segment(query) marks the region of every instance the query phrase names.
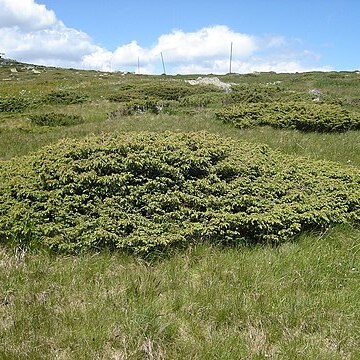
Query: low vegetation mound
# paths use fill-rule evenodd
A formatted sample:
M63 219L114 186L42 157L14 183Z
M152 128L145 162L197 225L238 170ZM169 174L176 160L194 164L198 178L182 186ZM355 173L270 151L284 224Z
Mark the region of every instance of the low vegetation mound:
M168 100L177 101L186 96L190 96L196 94L201 94L223 92L215 86L209 85L203 85L195 87L183 82L175 81L161 81L159 82L152 82L140 84L131 84L123 86L121 90L119 90L115 93L108 96L109 101L121 102L125 102L133 100Z
M36 114L30 114L29 118L32 124L40 126L67 126L76 125L84 122L84 118L79 115L74 115L58 113L50 112L52 113Z
M258 103L276 101L280 99L280 97L285 95L285 92L278 87L271 87L263 85L263 86L259 85L255 86L243 85L236 85L232 87L233 91L231 92L229 100L233 103L243 103L241 102L250 103Z
M146 253L198 241L207 241L224 244L257 242L280 243L294 238L303 230L332 225L333 223L360 222L360 170L328 162L322 162L288 156L272 150L265 146L231 140L206 133L179 134L170 133L134 133L94 136L79 140L68 139L28 156L0 162L0 241L28 247L45 247L64 252L76 252L89 249L116 248L137 253Z
M27 109L30 104L29 100L23 97L19 96L20 97L6 97L0 98L0 112L4 112L17 113L21 112Z
M273 102L271 103L238 104L237 105L221 109L216 112L216 117L226 123L233 123L236 127L243 128L247 127L268 125L277 128L290 128L305 131L334 132L340 132L360 129L360 115L345 109L337 105L309 103L305 102Z
M55 90L51 92L47 94L46 94L42 100L43 103L48 104L57 105L61 105L80 104L88 101L89 99L87 95L69 91L63 90Z

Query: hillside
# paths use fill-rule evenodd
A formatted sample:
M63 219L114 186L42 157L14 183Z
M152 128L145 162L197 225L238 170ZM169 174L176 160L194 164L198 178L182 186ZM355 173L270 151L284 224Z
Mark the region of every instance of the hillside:
M360 72L344 72L280 74L274 73L158 76L53 68L12 62L0 65L0 358L63 359L235 359L239 358L308 359L343 359L360 357L359 269L360 265Z

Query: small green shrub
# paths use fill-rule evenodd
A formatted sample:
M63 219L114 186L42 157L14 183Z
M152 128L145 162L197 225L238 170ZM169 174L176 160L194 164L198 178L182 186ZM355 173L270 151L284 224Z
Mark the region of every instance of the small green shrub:
M87 95L77 93L63 90L57 90L51 92L44 97L42 101L44 103L55 105L59 104L63 105L78 104L86 102L89 99Z
M195 94L187 96L184 97L179 100L179 105L183 107L190 107L203 108L207 107L212 104L217 105L221 105L226 96L224 93L212 92L208 93L200 94Z
M189 94L190 89L185 86L179 86L177 83L173 84L166 82L162 83L160 82L158 83L150 83L145 85L139 89L140 93L153 98L164 100L178 100L182 97Z
M128 116L136 114L140 114L149 113L158 114L162 112L170 114L173 113L177 113L178 103L177 101L168 101L152 99L143 100L139 99L137 99L130 101L121 103L117 109L113 111L108 114L108 120L114 119L120 117Z
M233 91L229 94L229 99L230 97L232 103L236 103L240 102L251 103L266 102L273 101L278 99L280 95L280 88L276 87L258 86L235 85L231 87Z
M360 129L360 115L336 105L301 102L276 102L264 104L260 103L250 104L239 104L234 106L221 109L216 112L216 117L226 123L232 123L237 127L243 128L243 127L267 125L282 128L292 128L304 131L337 132Z
M0 162L0 241L23 246L47 247L57 251L75 252L106 247L144 253L205 240L221 244L254 242L279 243L292 239L305 229L328 226L332 224L360 221L360 171L354 168L345 168L335 163L315 161L283 155L264 146L231 140L205 133L180 134L170 133L128 133L121 135L92 136L81 140L65 140L26 157Z
M115 93L117 94L112 94L107 97L108 100L115 102L125 102L132 101L134 98L134 94L129 93L126 91L122 91L124 92Z
M174 101L178 101L184 97L199 94L205 94L217 92L223 93L219 89L214 86L208 85L203 85L193 86L184 82L174 81L160 81L156 82L133 84L130 86L123 86L121 90L107 97L110 101L121 102L126 102L140 100L151 100Z
M277 85L275 86L271 85L264 85L260 84L256 85L241 84L241 85L232 85L232 91L228 93L223 97L222 104L225 105L250 104L254 104L258 103L265 104L273 102L310 102L312 99L308 92L291 91L281 87Z
M27 109L30 105L30 101L27 99L23 97L19 96L20 97L10 97L0 98L0 112L6 112L17 113L22 112Z
M84 120L81 116L77 115L73 115L57 113L51 112L53 113L37 114L31 114L29 117L31 121L32 124L40 126L67 126L79 124L84 122Z
M186 96L197 94L201 94L210 92L219 91L215 86L205 85L193 86L189 84L182 82L178 82L175 81L171 82L162 82L145 84L139 88L140 93L155 98L163 100L175 100L177 101Z
M226 123L233 123L236 127L243 128L261 125L265 113L263 104L256 104L252 105L248 104L244 105L243 104L239 105L223 108L215 112L216 118Z

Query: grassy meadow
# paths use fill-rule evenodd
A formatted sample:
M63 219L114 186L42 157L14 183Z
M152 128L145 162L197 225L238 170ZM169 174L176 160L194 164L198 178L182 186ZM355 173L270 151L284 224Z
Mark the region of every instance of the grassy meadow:
M74 254L55 253L43 248L30 249L21 245L15 246L0 238L0 359L325 359L360 359L360 230L357 223L330 226L309 229L289 241L279 245L254 243L225 245L205 241L146 256L105 249ZM274 150L306 159L333 161L348 169L360 169L360 133L356 124L346 131L318 132L268 126L237 127L219 120L214 114L225 107L240 104L298 101L302 103L336 106L347 112L356 119L360 112L360 74L356 72L288 74L263 73L242 75L234 74L218 76L221 81L233 84L234 91L227 93L211 85L190 85L184 81L199 76L151 76L39 67L15 63L0 67L0 162L4 164L11 159L20 159L62 139L75 138L80 140L89 135L169 131L182 133L204 131L229 139L267 145ZM61 114L63 123L57 125L58 117L52 114ZM35 123L40 116L46 123Z

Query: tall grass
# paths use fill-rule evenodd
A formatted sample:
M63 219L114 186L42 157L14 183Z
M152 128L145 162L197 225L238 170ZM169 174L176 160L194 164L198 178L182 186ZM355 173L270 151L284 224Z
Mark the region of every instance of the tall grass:
M0 249L1 284L0 301L0 359L227 359L357 359L360 355L360 311L358 306L360 265L359 260L359 230L347 227L328 230L325 234L305 234L295 243L288 243L277 248L265 247L222 248L199 245L161 261L148 262L121 254L102 253L83 256L55 257L45 253L33 254Z
M26 127L7 129L0 132L0 159L6 159L15 156L20 156L36 150L40 147L65 137L78 137L105 132L152 131L158 132L167 131L199 131L204 130L235 139L267 144L271 147L290 154L340 162L346 165L360 166L360 149L359 132L353 131L342 133L306 133L295 130L282 130L265 127L249 129L236 129L229 125L225 125L218 121L211 112L207 113L201 112L193 116L185 115L169 115L165 114L155 115L148 114L125 117L121 117L110 121L106 120L106 115L102 112L96 116L92 115L94 120L81 125L63 128L47 129ZM80 112L72 112L76 114Z

